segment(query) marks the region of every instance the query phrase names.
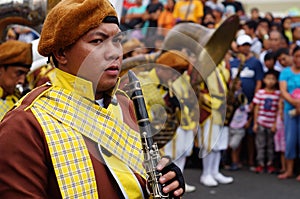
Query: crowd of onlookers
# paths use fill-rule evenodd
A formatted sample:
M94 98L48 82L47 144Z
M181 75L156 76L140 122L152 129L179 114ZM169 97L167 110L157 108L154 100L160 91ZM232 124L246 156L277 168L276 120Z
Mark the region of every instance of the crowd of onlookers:
M232 78L228 83L229 89L234 89L236 97L244 97L243 102L248 102L238 105L230 125L228 150L223 152L222 165L229 170L238 170L244 166L257 173L265 172L278 174L278 179L284 179L294 176L296 168L294 160L298 159L300 148L299 106L300 74L300 22L294 17L274 17L271 12L261 13L258 8L252 8L250 14L246 13L241 2L230 0L221 1L213 0L198 0L193 1L185 0L169 0L165 1L151 0L148 5L144 5L142 0L133 1L125 1L123 15L121 19L121 30L130 32L133 37L124 43L125 58L145 53L151 53L161 48L164 39L170 29L179 23L190 22L200 24L208 28L217 28L229 15L236 14L240 17L240 28L224 60ZM232 88L231 83L238 75L237 84ZM243 61L239 55L244 55ZM296 179L300 181L300 174ZM241 61L243 66L239 67ZM223 36L226 37L226 31Z

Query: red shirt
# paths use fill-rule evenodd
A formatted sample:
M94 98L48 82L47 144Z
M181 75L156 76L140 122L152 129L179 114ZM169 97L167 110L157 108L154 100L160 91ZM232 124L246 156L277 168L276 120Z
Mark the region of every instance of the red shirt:
M259 89L255 94L253 101L254 104L259 106L257 121L258 123L259 124L265 127L270 128L273 126L276 120L278 107L280 96L280 92L279 90L275 90L272 92L268 92L264 89Z

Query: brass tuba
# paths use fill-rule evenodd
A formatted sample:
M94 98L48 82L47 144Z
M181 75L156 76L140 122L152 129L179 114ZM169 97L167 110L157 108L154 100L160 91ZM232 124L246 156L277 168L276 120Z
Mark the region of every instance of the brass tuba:
M127 58L123 60L121 75L125 74L128 70L133 69L137 74L143 70L147 70L153 68L153 64L165 51L187 49L195 55L196 55L196 60L194 67L200 75L197 76L198 79L195 84L197 84L204 79L205 80L214 70L216 66L221 62L235 37L239 27L239 17L236 15L232 15L225 20L217 29L209 29L201 25L193 23L180 23L173 27L168 33L164 39L162 48L159 52ZM154 134L153 137L154 141L158 143L159 148L163 147L166 143L172 139L179 124L175 119L176 115L167 111L167 118L163 128L160 128L160 131ZM168 106L164 108L168 111ZM144 67L137 67L142 66Z
M10 27L14 25L19 25L24 26L30 28L38 34L41 32L42 25L46 16L48 11L56 5L60 0L24 0L22 4L17 2L13 0L11 0L4 3L0 3L0 43L4 42Z
M176 25L169 31L164 40L162 50L156 53L143 55L129 58L123 60L122 69L122 74L126 73L129 70L139 65L150 63L154 63L157 58L166 50L174 50L178 49L187 48L197 56L198 64L194 66L200 73L204 79L214 70L216 65L223 59L227 51L230 47L231 43L234 39L239 28L239 17L236 15L232 15L225 20L217 29L209 29L201 25L193 23L181 23Z

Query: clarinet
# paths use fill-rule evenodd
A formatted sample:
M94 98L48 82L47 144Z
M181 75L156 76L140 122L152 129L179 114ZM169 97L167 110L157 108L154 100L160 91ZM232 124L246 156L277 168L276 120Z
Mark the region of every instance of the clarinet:
M128 71L129 85L128 83L129 89L129 95L133 102L136 116L139 127L144 157L144 165L146 172L148 176L147 180L150 186L150 193L154 199L165 199L170 198L168 194L163 193L162 189L164 185L159 183L159 179L162 174L157 171L156 167L161 158L159 152L157 144L153 141L148 113L146 107L141 87L140 83L134 72L130 70Z

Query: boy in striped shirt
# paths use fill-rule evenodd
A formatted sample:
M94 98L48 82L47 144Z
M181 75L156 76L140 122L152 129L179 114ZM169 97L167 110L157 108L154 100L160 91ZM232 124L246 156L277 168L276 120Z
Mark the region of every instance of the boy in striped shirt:
M253 130L256 134L255 141L257 152L257 157L256 157L258 165L256 168L256 173L262 173L265 168L265 159L267 159L267 165L266 163L268 173L273 173L275 170L273 166L274 150L274 144L273 137L276 131L276 120L280 96L280 92L278 88L278 81L275 70L270 70L265 73L264 80L263 78L264 87L256 92L253 100L254 108L254 123Z

